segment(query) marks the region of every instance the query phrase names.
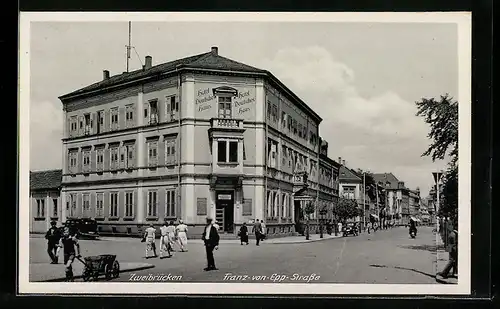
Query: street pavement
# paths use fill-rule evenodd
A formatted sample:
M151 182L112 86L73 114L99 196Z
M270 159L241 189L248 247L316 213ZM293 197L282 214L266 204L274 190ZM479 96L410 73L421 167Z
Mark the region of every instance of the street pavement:
M436 254L435 235L430 227L420 227L416 240L409 238L408 229L397 227L389 230L380 230L371 234L364 233L358 236L319 239L319 235L311 235L313 241L300 243L291 241L270 239L263 242L261 246L256 246L254 240L247 246L233 240L221 240L219 250L214 251L216 264L219 270L206 272L202 270L206 265L204 245L201 240L189 240L188 252L175 252L173 257L163 259L155 258L145 259L145 244L138 239L122 238L104 238L100 240L81 240L82 256L105 254L116 254L120 264L142 262L152 264L155 268L126 272L113 282L148 281L209 282L254 282L268 283L272 282L315 283L420 284L436 284L435 275L437 258ZM33 236L30 240L30 264L48 263L44 238ZM296 237L294 241L299 241L302 237ZM65 267L61 265L61 274ZM438 257L443 260L442 254Z

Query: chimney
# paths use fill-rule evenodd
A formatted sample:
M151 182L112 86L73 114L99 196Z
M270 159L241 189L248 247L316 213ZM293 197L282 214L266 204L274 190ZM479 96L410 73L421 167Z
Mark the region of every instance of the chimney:
M145 62L144 69L146 70L151 68L152 66L152 57L150 56L146 56L145 58Z
M342 158L340 157L338 157L338 160L339 164L342 164Z
M110 72L107 70L103 70L103 80L106 80L110 78Z
M346 163L345 165L345 160L342 160L342 165L344 165L345 167Z
M215 47L211 47L211 50L212 54L217 55L218 55L218 47L214 46Z

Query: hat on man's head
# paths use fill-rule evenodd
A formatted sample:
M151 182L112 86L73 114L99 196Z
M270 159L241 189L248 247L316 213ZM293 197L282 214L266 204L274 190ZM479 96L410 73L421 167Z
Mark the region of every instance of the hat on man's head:
M58 223L55 221L51 221L50 225L51 223L51 226L54 226Z
M179 220L179 223L182 224L183 224L183 220Z
M210 217L207 217L206 220L207 222L211 222L214 220Z

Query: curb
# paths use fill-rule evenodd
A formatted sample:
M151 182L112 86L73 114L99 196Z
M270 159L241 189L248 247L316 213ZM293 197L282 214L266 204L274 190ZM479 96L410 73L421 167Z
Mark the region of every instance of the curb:
M143 266L137 267L135 267L123 270L120 270L120 274L122 273L126 273L126 272L142 270L154 268L155 266L151 264L148 264ZM47 280L37 281L38 282L65 282L66 278L64 277L58 277L60 278L56 278ZM78 276L74 276L74 279L82 279L82 275L76 275Z
M332 237L315 239L305 240L305 239L302 241L292 241L274 242L267 242L267 244L271 245L284 244L297 244L314 242L337 239L342 238L343 238L343 236L340 236L336 237ZM266 244L266 240L260 243L262 244Z

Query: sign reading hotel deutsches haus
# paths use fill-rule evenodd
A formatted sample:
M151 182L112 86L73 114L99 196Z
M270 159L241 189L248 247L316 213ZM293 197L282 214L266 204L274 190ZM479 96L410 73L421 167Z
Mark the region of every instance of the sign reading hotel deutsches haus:
M251 120L251 121L255 120L255 111L256 95L255 86L228 85L228 86L237 90L238 92L237 96L232 98L232 117L236 119ZM209 119L218 117L218 105L217 98L214 96L213 89L221 86L220 84L196 83L195 88L195 98L196 118Z

